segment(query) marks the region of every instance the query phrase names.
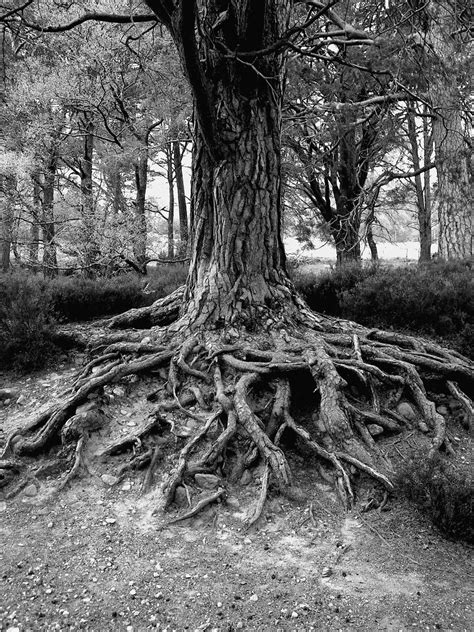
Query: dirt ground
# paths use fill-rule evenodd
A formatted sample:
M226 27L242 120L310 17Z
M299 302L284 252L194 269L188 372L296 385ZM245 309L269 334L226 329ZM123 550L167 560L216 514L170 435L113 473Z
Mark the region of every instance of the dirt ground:
M143 496L140 492L144 472L133 472L117 481L112 478L124 455L103 460L94 458L95 451L114 434L128 433L153 405L143 397L152 386L146 381L111 387L107 412L110 428L91 439L87 453L90 470L59 493L52 493L59 478L53 474L34 481L15 498L5 500L0 489L0 631L74 630L138 632L142 630L171 630L342 631L472 630L472 548L444 539L416 510L401 499L392 499L383 511L344 513L332 489L321 481L313 467L296 454L289 461L307 498L303 503L290 502L273 491L262 520L249 531L242 524L259 491L259 470L242 486L228 489L227 500L204 511L196 518L167 526L170 516L154 515L160 487ZM0 449L9 431L60 395L83 360L79 356L75 362L58 363L54 371L46 371L28 378L0 376L0 385L21 388L19 402L0 407Z

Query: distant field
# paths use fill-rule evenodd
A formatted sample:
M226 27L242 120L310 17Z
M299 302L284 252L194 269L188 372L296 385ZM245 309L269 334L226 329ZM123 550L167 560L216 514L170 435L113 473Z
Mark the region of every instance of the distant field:
M291 237L284 240L287 255L300 255L306 259L319 259L324 261L327 266L336 261L336 253L335 249L331 244L321 241L313 240L316 246L314 249L306 249L294 238ZM408 241L406 242L392 243L382 242L377 244L378 252L381 259L391 260L398 259L402 262L417 261L419 254L419 243L416 241ZM368 248L364 248L362 255L363 259L370 260L370 252Z

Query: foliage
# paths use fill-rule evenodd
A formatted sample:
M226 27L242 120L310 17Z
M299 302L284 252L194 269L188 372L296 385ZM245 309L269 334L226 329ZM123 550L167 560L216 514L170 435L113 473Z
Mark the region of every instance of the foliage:
M398 490L427 514L435 525L448 536L474 543L474 489L472 475L463 474L438 453L432 459L427 459L424 453L414 455L399 474L396 485Z
M51 340L51 333L55 322L52 297L50 289L46 283L38 282L38 278L21 275L1 275L0 280L0 345L2 349L0 356L0 368L15 368L23 371L40 368L57 351Z
M442 338L457 348L465 355L474 357L474 280L469 262L440 262L422 266L382 267L347 266L314 278L297 272L295 281L311 308L333 315L351 319L369 326L395 328Z

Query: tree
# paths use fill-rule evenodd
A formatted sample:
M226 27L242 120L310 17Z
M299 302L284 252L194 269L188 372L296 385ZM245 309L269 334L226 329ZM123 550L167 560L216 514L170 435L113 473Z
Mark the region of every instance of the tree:
M431 453L449 443L445 431L445 422L426 393L422 379L424 372L471 386L474 370L469 361L431 344L393 333L371 330L311 313L297 294L287 274L281 235L281 114L287 46L299 38L306 24L324 13L348 38L361 34L321 2L312 2L307 13L288 0L254 0L224 3L219 0L184 2L150 1L146 3L169 30L179 52L193 94L196 120L193 165L193 201L195 216L191 267L186 287L148 308L114 320L113 324L136 322L172 323L169 328L153 330L149 341L141 342L142 335L100 340L107 345L103 355L85 368L73 392L24 431L16 431L8 440L4 454L31 455L46 447L60 431L64 440L79 440L71 476L77 472L86 435L87 420L77 408L91 391L121 377L168 365L167 383L170 399L160 405L187 409L182 386L190 380L194 398L206 409L205 397L211 388L214 409L205 416L194 414L200 428L183 450L164 490L164 506L168 506L186 475L225 467L223 456L231 442L246 467L259 456L264 464L262 491L251 523L260 516L271 476L284 494L297 495L286 456L279 445L283 432L292 432L335 473L335 485L348 505L355 499L349 465L373 477L388 490L393 489L391 465L375 444L366 424L376 423L386 430L399 430L401 419L392 409L401 391L412 401L432 432ZM315 382L307 388L318 419L308 430L295 421L290 408L292 392L302 373ZM143 438L162 420L160 413L138 431ZM135 435L107 448L107 454L121 449L137 440ZM219 417L225 427L213 436L208 432ZM222 488L206 500L210 502L225 494Z

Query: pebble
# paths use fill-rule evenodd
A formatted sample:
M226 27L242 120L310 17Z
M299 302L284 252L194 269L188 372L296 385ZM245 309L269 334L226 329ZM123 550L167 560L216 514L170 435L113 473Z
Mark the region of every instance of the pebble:
M258 595L254 594L252 594L249 599L250 601L254 602L258 601Z
M240 484L243 485L248 485L252 480L252 475L248 469L246 469L243 473L241 478L240 480Z
M119 480L118 478L112 475L106 474L101 475L101 480L107 485L112 486L116 484Z
M413 407L407 402L401 402L397 407L397 412L408 420L412 421L416 421L417 415Z
M106 518L105 521L107 524L114 524L116 523L116 519L112 518Z
M2 512L6 510L7 506L6 502L5 501L1 501L0 504L0 512Z
M33 497L37 495L38 491L35 485L33 484L29 484L24 490L24 495L29 497Z
M377 424L369 424L368 423L367 428L369 432L372 436L377 436L383 433L384 431L383 427Z
M220 478L212 474L207 474L197 473L194 478L197 485L204 489L213 489L217 488L220 483Z
M333 573L332 569L329 567L324 567L322 570L322 577L330 577Z
M125 482L124 482L121 488L122 491L129 491L131 488L131 482L127 481Z

